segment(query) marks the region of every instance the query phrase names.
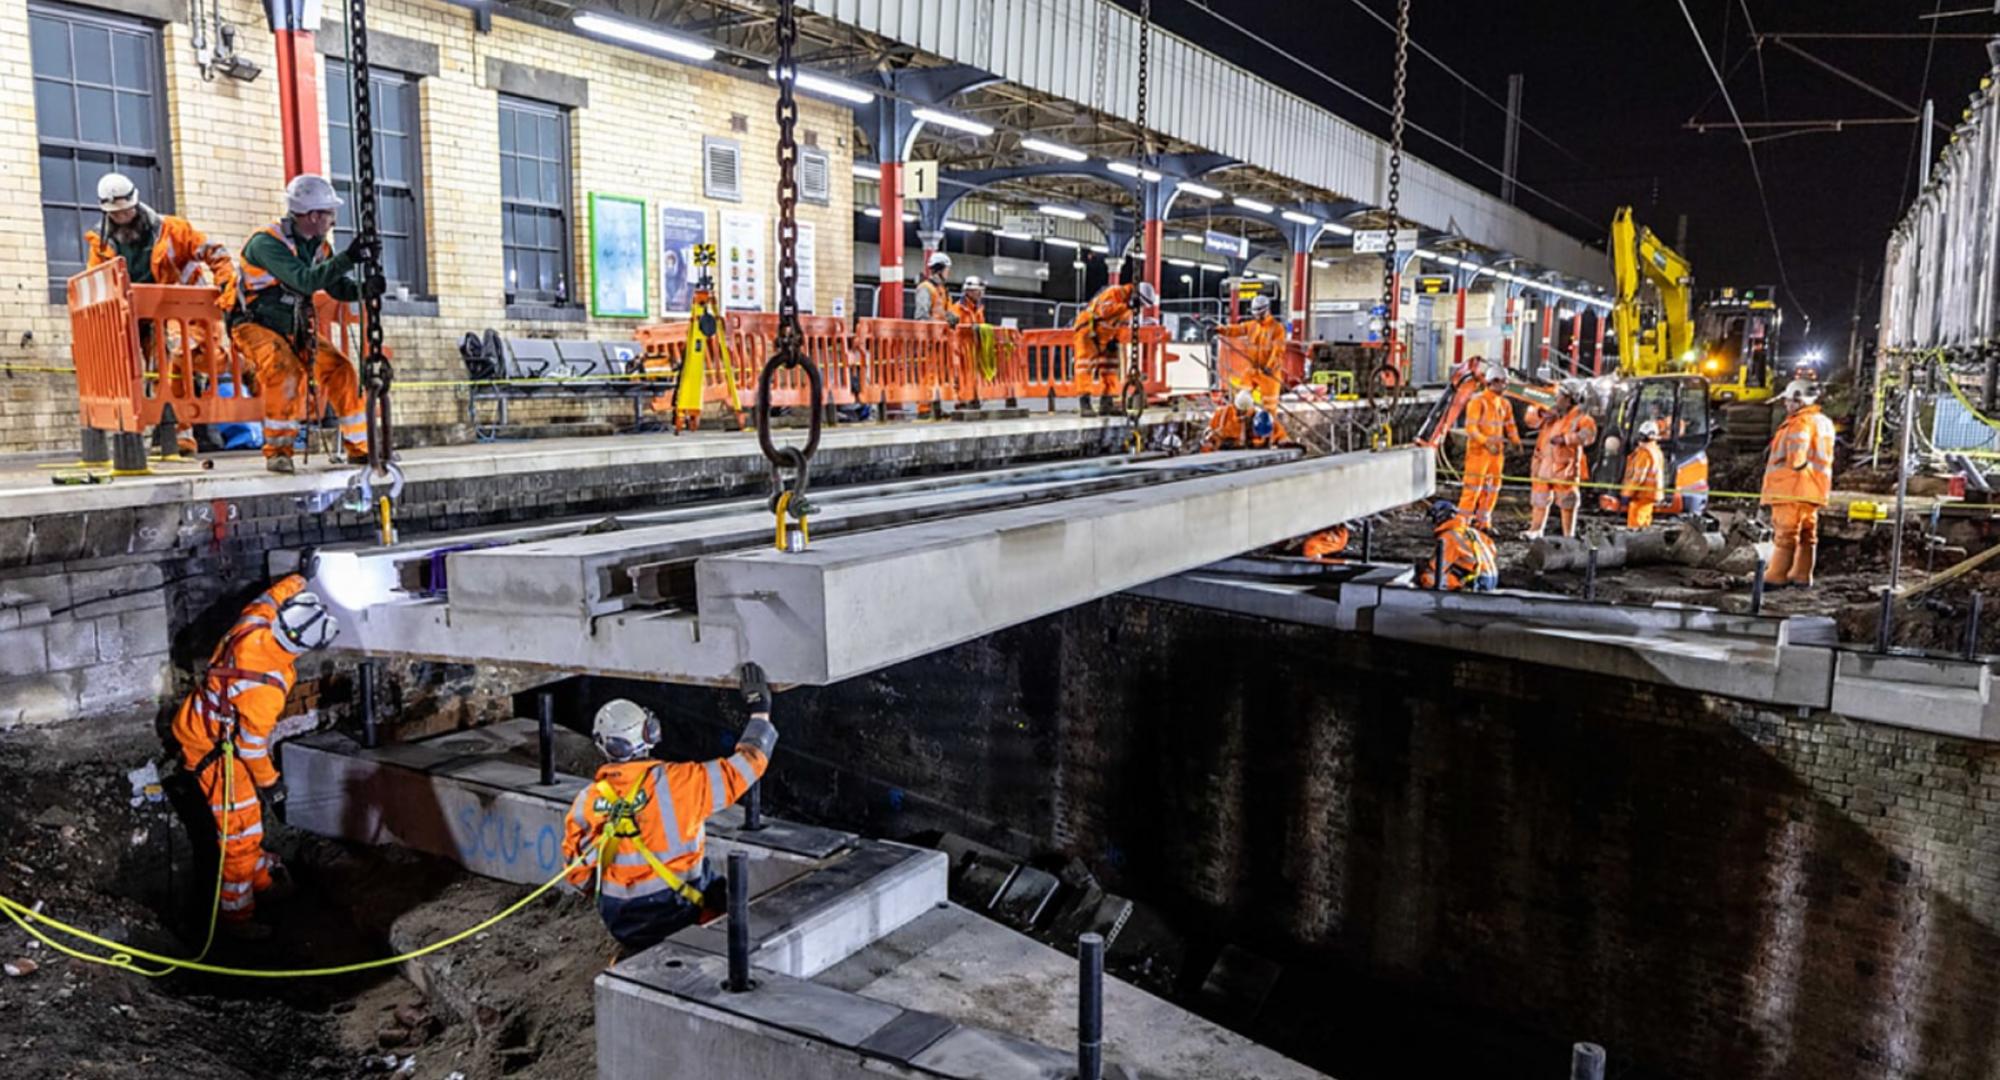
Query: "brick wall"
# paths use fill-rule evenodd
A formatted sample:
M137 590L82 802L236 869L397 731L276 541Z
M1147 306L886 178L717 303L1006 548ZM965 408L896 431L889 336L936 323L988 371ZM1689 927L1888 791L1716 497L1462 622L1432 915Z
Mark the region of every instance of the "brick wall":
M1078 855L1115 890L1168 909L1199 947L1228 939L1287 963L1279 994L1248 1030L1336 1076L1468 1075L1533 1078L1561 1074L1569 1040L1602 1041L1622 1077L2000 1077L1991 1017L2000 992L2000 748L1822 715L1802 717L1638 683L1564 673L1118 597L830 689L782 696L771 805L891 836L946 827L1017 851ZM714 721L714 698L688 690L659 696L674 719ZM713 751L706 725L675 723L684 752Z
M576 296L588 297L588 195L593 191L647 200L649 245L657 248L657 208L662 202L709 208L712 240L720 207L776 215L775 92L767 81L714 72L498 16L487 35L473 32L470 11L431 0L373 0L370 28L437 48L439 73L420 82L427 271L437 302L436 316L388 318L385 325L401 378L412 382L460 377L456 346L464 333L494 327L506 335L631 340L635 320L529 321L507 318L502 270L497 90L485 84L488 57L588 79L588 105L570 116ZM0 425L0 451L65 448L75 441L75 385L69 376L25 369L70 366L67 312L48 301L25 0L0 0L0 242L0 366ZM274 44L257 0L219 0L224 17L237 22L239 50L265 70L255 82L200 79L185 23L165 27L164 44L175 210L233 248L283 209ZM831 205L800 204L800 219L817 225L817 311L850 294L852 268L851 116L841 107L801 97L800 140L815 142L830 156ZM732 137L743 147L743 202L722 204L702 198L700 152L703 135ZM454 423L465 411L460 389L409 386L397 394L397 423L409 427ZM580 405L519 405L517 421L576 414ZM630 406L601 405L596 415L623 415ZM658 280L649 286L655 311L660 308ZM775 225L767 225L767 243L775 251Z

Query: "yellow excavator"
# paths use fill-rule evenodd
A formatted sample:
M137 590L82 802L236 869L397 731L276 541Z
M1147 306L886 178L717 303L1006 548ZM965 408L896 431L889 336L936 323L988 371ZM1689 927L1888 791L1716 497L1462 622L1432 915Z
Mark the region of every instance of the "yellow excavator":
M1773 396L1772 374L1777 326L1781 317L1768 289L1724 289L1695 308L1690 262L1633 219L1631 207L1619 207L1611 224L1610 243L1617 294L1613 312L1622 375L1640 377L1682 372L1701 375L1708 383L1712 400L1724 404L1757 404ZM1644 285L1651 284L1659 299L1649 324Z

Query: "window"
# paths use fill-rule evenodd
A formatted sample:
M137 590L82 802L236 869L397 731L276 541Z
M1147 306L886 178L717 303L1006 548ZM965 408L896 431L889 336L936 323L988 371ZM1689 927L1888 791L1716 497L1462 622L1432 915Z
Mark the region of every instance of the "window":
M830 201L829 156L822 150L806 147L800 149L798 179L801 198L808 202L825 205Z
M161 45L157 28L135 20L36 4L29 9L43 214L49 274L56 285L85 267L84 232L98 226L101 216L96 197L97 182L109 171L123 172L136 183L144 199L156 208L171 209L164 134L163 95L160 79Z
M741 202L740 149L734 140L706 137L703 141L704 193L709 198Z
M392 291L401 285L416 295L427 295L423 243L417 78L377 68L370 76L371 110L376 179L377 230L382 240L382 271ZM327 100L330 176L344 203L339 212L333 244L337 251L351 239L359 206L355 191L349 67L343 60L327 60Z
M572 274L569 178L569 128L566 110L552 105L504 95L500 97L500 157L503 229L503 255L508 303L567 304L573 299L570 291Z

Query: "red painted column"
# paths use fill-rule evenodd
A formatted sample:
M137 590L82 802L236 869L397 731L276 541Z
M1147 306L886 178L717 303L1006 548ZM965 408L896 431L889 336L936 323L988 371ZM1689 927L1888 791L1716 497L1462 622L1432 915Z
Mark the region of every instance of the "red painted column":
M1293 252L1292 278L1288 303L1289 317L1296 335L1301 338L1308 337L1307 317L1310 282L1310 257L1308 251Z
M281 139L286 182L303 173L325 174L322 162L318 92L318 67L313 30L275 30L276 69L281 117Z
M1501 346L1502 365L1511 367L1514 340L1518 315L1517 298L1508 297L1504 304Z
M1540 351L1540 363L1544 366L1548 365L1551 357L1552 341L1554 330L1554 308L1544 304L1542 312L1541 346Z
M1600 309L1594 316L1595 331L1594 335L1595 339L1593 355L1593 375L1602 375L1603 350L1605 335L1605 313Z
M1572 377L1579 375L1582 355L1582 325L1583 315L1582 308L1579 306L1572 318L1570 345L1570 364Z
M1463 366L1466 331L1467 290L1462 287L1457 290L1453 338L1453 368L1454 374Z
M1121 281L1123 268L1125 260L1124 256L1120 254L1115 254L1107 258L1108 285L1118 285Z
M903 263L904 241L902 162L882 162L880 166L880 201L879 258L880 280L877 309L882 318L902 318L904 313L904 276Z
M1152 283L1156 290L1161 288L1162 280L1162 264L1164 237L1164 221L1157 219L1151 219L1144 222L1142 235L1145 252L1145 263L1143 275L1140 279Z

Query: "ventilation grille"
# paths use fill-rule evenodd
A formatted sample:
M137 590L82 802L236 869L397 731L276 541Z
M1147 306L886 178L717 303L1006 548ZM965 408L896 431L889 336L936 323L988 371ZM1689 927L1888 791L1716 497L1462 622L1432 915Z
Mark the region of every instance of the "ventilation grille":
M739 145L735 141L705 137L703 144L704 176L704 193L708 198L741 202L741 153Z
M830 201L829 156L823 152L810 149L802 149L799 160L799 180L801 197L808 202L824 204Z

